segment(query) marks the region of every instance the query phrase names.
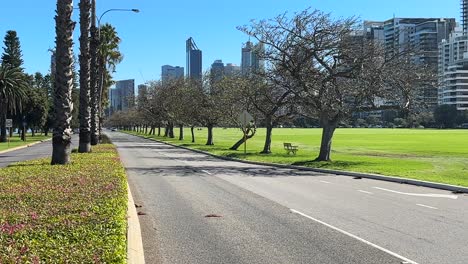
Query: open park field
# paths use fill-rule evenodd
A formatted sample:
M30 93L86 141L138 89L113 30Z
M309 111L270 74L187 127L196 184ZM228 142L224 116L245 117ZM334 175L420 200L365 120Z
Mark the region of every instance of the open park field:
M215 146L205 146L207 129L203 128L202 130L195 130L196 143L191 143L190 130L185 129L185 140L178 141L178 129L175 129L176 138L174 139L152 136L156 139L210 152L215 154L257 161L301 165L320 168L372 173L431 181L464 186L468 186L468 130L438 130L416 129L337 129L333 142L332 163L312 162L318 154L322 129L278 128L273 130L272 147L272 154L268 155L259 154L263 147L265 136L265 129L258 129L256 135L247 142L247 155L243 155L243 146L237 151L228 150L236 141L242 137L242 132L238 129L228 129L218 128L214 130L214 138ZM297 155L288 155L283 148L283 142L289 142L300 147Z
M32 138L31 134L27 134L26 139L26 141L22 141L18 135L14 133L14 136L10 138L10 145L6 142L2 143L0 143L0 151L2 151L6 150L10 148L13 148L29 144L49 138L51 137L47 135L47 137L43 135L37 134L33 137Z

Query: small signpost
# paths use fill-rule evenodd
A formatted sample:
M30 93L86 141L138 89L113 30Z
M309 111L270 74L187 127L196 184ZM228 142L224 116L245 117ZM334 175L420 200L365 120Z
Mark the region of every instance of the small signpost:
M6 127L8 130L12 128L13 124L12 119L6 119ZM10 139L9 134L7 131L8 143L8 149L10 146Z
M239 116L239 121L242 126L242 130L244 134L244 154L246 154L246 149L247 133L247 129L249 124L253 121L253 117L248 112L244 110Z

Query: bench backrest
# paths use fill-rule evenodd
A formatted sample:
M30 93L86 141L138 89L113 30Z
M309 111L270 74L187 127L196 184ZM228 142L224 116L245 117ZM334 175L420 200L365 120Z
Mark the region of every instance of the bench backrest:
M290 148L291 147L291 143L284 143L284 147L286 148Z

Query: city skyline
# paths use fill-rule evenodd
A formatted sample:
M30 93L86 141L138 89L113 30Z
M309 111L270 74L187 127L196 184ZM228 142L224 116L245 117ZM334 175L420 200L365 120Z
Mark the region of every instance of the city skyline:
M169 3L156 3L146 0L136 2L122 1L98 0L98 15L110 8L137 8L141 10L139 14L119 12L112 12L103 16L102 23L108 22L115 26L119 35L122 39L121 50L125 58L117 67L117 71L114 75L114 80L135 79L136 85L161 78L161 65L185 65L186 58L185 49L185 40L190 37L194 38L203 53L203 71L208 71L213 61L219 59L241 66L240 47L248 41L248 37L235 27L249 24L251 19L269 19L285 12L293 13L311 7L327 12L332 12L332 17L341 17L358 16L360 20L384 21L394 17L455 17L460 24L460 0L450 0L443 3L437 0L391 1L377 5L371 0L358 0L343 2L338 0L324 1L315 1L299 0L292 3L281 2L271 5L267 0L249 1L242 0L235 3L204 1L197 3L182 1L181 5L175 6ZM28 73L40 72L47 73L50 68L50 54L47 50L54 47L54 18L55 2L42 3L20 0L6 2L1 6L7 11L0 19L0 33L3 37L7 30L17 30L23 50L24 67ZM76 27L74 34L76 55L78 55L78 45L79 27ZM24 23L22 16L30 17L35 23ZM78 12L74 12L73 19L78 21ZM173 21L167 27L166 24L168 20ZM249 8L239 9L241 5Z

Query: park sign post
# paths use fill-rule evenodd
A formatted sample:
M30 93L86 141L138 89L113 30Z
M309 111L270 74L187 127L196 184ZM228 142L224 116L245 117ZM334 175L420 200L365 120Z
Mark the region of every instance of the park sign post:
M244 134L244 154L246 154L246 149L247 133L247 129L249 124L253 121L253 117L248 112L244 110L239 116L239 118L238 120L241 125L242 130Z
M11 129L13 125L12 119L6 119L6 127L7 129ZM7 133L8 141L8 149L10 145L10 139L9 135L8 137L9 133Z

